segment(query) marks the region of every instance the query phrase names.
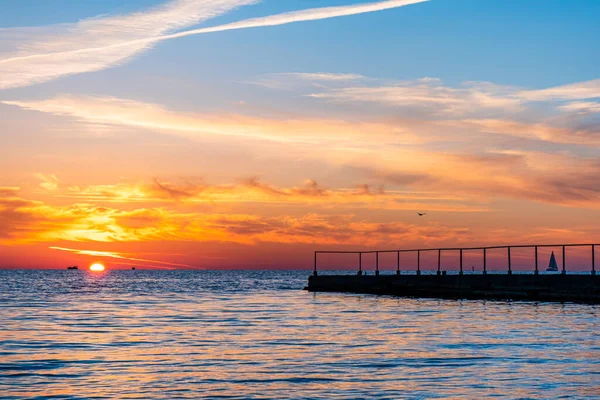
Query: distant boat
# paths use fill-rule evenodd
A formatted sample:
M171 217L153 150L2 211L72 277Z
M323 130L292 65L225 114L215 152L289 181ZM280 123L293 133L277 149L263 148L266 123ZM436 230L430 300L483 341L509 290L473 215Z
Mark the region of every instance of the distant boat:
M555 257L554 252L552 252L550 259L549 265L546 271L549 272L556 272L559 270L558 267Z
M66 269L70 270L78 270L78 266L71 266Z

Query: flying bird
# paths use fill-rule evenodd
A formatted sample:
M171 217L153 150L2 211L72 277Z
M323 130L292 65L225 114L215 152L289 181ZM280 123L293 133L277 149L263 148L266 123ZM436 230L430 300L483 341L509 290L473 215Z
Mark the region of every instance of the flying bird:
M416 213L420 216L423 216L427 214L425 213Z

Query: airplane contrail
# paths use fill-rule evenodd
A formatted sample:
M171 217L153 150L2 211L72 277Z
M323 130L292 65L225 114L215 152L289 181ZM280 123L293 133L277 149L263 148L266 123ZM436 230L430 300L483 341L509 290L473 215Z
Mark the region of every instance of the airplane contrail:
M320 20L367 13L402 7L408 5L425 2L430 0L387 0L379 2L346 6L316 8L290 12L274 15L244 20L214 27L196 29L165 35L150 39L159 41L193 35L232 30L283 25L298 22Z

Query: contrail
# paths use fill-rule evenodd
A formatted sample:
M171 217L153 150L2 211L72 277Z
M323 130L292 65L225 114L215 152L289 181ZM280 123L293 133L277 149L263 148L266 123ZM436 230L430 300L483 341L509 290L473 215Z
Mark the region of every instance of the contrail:
M367 13L402 7L408 5L425 2L430 0L387 0L379 2L347 6L316 8L290 12L264 17L249 19L218 26L191 30L160 36L152 39L159 41L193 35L231 30L282 25L298 22L320 20Z
M69 51L40 54L10 58L0 61L0 65L12 62L50 57L54 57L58 55L72 55L97 51L104 51L108 49L136 45L149 45L166 40L201 34L260 27L277 26L298 22L309 21L314 21L386 10L429 1L430 0L386 0L379 2L346 6L316 8L290 12L263 17L249 19L213 27L189 30L176 33L134 40L101 47L93 47Z

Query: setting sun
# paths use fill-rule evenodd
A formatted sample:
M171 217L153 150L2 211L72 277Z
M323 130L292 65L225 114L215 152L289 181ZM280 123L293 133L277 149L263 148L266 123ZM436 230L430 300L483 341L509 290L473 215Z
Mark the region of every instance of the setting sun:
M96 263L90 266L90 271L97 272L101 272L105 270L105 266L99 263Z

